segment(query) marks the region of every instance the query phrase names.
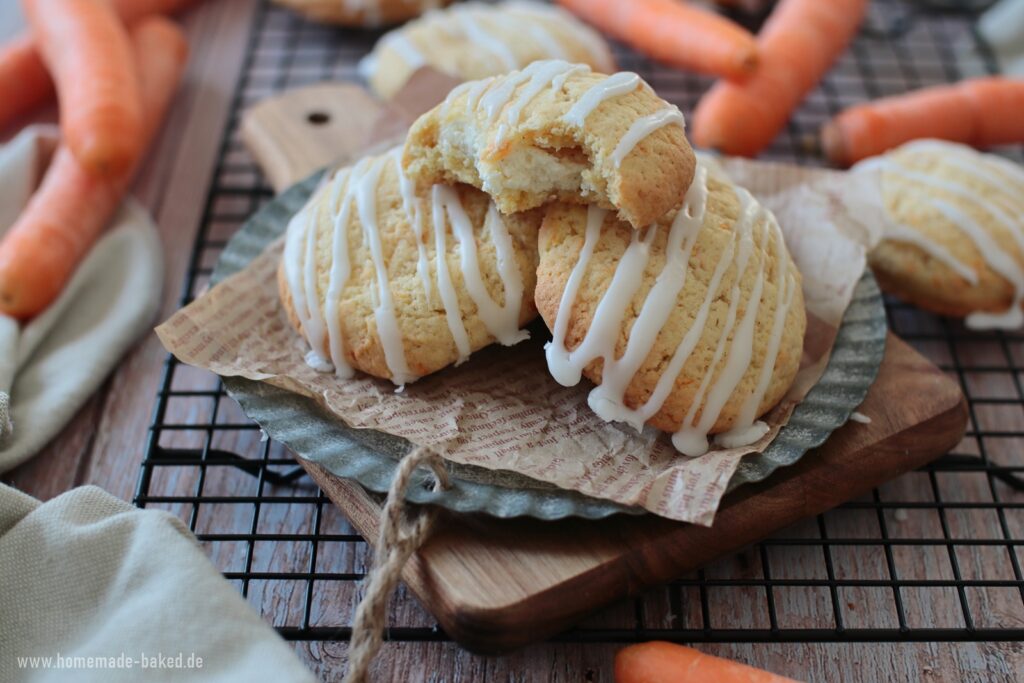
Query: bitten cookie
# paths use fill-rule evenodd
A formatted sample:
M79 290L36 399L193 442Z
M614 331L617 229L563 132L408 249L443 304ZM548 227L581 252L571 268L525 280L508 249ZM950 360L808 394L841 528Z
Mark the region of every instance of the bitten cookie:
M529 336L519 328L537 315L533 302L537 261L537 235L541 219L539 212L501 216L487 196L472 187L435 187L426 198L415 197L411 183L401 175L398 149L383 156L369 157L336 173L289 223L278 279L281 299L290 320L312 348L306 359L313 367L349 378L355 369L403 385L468 357L470 353L496 341L510 346Z
M551 201L590 204L617 211L620 218L641 229L678 207L693 177L695 159L684 132L684 119L679 109L661 99L637 74L621 73L609 76L592 72L588 66L553 60L535 62L521 71L488 79L465 83L454 89L443 103L419 118L409 132L402 163L420 191L438 183L467 182L491 195L503 214L535 208Z
M380 38L372 52L360 62L360 72L375 93L384 98L392 97L418 68L428 66L461 80L474 80L522 68L537 60L557 59L586 64L598 71L610 73L616 68L609 46L601 36L561 8L530 0L507 0L494 5L480 2L459 3L443 11L431 12Z
M374 27L398 23L418 16L426 11L447 5L453 0L272 0L278 4L289 8L315 21L353 27Z
M929 140L909 143L885 155L862 162L853 168L853 173L879 173L887 221L884 240L870 254L871 265L883 289L922 308L946 315L965 316L967 327L1016 329L1024 325L1024 315L1021 308L1024 297L1024 169L1011 162L955 143Z
M757 419L782 399L796 375L801 358L806 320L800 275L788 251L775 218L746 191L733 185L712 161L701 160L682 209L639 232L600 208L558 204L548 207L541 230L536 303L554 338L547 348L548 366L555 380L566 386L575 385L583 374L598 385L589 396L590 407L605 420L626 422L639 429L646 423L673 433L673 445L686 455L700 455L708 449L708 434L717 434L720 445L734 447L754 443L769 430Z

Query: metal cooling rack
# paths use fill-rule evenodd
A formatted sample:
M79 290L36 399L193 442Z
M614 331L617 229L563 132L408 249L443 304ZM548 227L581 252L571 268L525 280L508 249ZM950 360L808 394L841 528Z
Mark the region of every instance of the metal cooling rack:
M969 402L971 423L966 437L952 454L921 470L884 485L867 496L792 527L740 553L606 611L556 639L560 641L617 642L657 639L688 641L943 641L1024 639L1024 494L1021 489L1024 466L1024 337L1017 334L968 332L961 324L888 301L891 328L960 382ZM291 640L346 640L369 556L366 544L280 445L266 439L226 395L218 378L167 358L135 499L139 506L172 510L188 523L227 578ZM823 164L812 140L828 116L856 101L993 71L992 60L971 29L978 3L875 0L863 33L817 91L811 95L764 157L810 164ZM183 305L204 287L225 240L273 194L238 137L239 113L248 105L283 89L323 80L355 80L355 62L370 49L378 34L321 27L266 3L257 10L246 60L187 276ZM619 48L620 66L641 73L662 95L689 112L710 80L660 67L633 52ZM445 634L415 600L398 598L389 617L391 640L446 640ZM737 17L755 28L760 18ZM1007 151L1020 161L1021 149Z

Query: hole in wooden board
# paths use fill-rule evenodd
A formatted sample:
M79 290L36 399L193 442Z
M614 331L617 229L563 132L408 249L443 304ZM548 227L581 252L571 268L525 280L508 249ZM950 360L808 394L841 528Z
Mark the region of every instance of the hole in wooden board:
M315 111L308 113L307 118L308 122L317 126L324 125L330 122L331 118L329 114L321 111Z

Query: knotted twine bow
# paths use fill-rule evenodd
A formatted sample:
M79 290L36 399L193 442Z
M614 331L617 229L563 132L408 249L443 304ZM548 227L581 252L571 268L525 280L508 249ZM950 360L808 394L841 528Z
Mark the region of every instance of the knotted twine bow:
M382 645L388 601L401 576L401 572L407 561L429 536L437 516L437 509L424 507L406 508L405 493L413 474L420 465L430 466L435 478L434 490L447 488L450 482L441 456L428 448L420 447L410 452L400 461L391 484L382 514L382 521L374 554L373 567L368 577L365 594L357 608L349 650L349 666L344 683L365 683L371 663Z

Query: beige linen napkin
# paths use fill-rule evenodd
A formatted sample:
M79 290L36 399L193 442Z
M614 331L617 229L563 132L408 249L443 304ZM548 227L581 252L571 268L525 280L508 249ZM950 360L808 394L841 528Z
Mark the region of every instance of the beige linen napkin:
M43 504L13 489L0 484L0 681L147 681L279 681L283 683L314 680L291 650L210 564L187 529L173 515L160 511L138 509L94 487L80 487Z
M24 325L0 314L0 472L13 468L36 453L57 434L107 376L125 351L148 329L156 313L162 284L163 258L157 230L147 212L130 198L123 204L111 227L81 264L60 298L43 313ZM0 235L12 225L32 193L56 143L56 129L49 127L31 127L0 149Z

